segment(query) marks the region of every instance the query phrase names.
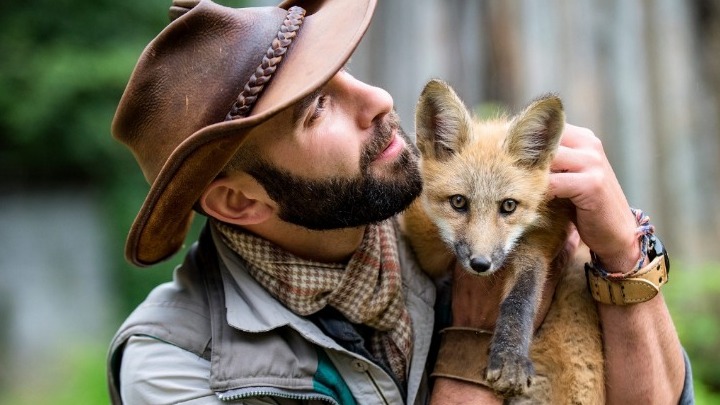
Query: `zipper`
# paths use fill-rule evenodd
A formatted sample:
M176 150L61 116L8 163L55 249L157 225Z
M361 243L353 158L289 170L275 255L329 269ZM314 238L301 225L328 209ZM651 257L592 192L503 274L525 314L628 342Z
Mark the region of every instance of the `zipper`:
M294 400L302 400L306 401L315 400L334 405L340 405L335 399L329 396L315 392L310 392L300 393L287 391L271 387L262 387L264 388L243 389L233 390L215 393L222 402L228 402L255 397L261 397L268 396Z

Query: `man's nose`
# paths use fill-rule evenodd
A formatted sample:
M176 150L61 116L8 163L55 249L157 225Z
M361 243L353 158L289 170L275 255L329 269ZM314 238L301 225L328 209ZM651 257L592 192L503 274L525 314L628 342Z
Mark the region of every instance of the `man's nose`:
M363 129L371 127L376 119L381 118L393 110L393 100L391 95L384 89L367 84L355 78L349 74L345 73L342 76L343 85L351 98L353 106L357 109L355 112L358 125Z

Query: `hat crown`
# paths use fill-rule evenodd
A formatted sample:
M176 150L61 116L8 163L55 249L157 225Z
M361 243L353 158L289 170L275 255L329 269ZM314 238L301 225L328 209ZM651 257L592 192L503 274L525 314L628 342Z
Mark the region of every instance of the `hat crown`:
M173 21L197 5L201 0L173 0L172 4L169 10L168 15L171 21Z
M181 13L175 12L176 18L146 47L133 72L117 109L112 128L113 135L132 150L148 182L152 183L171 154L186 140L199 130L208 126L223 122L245 84L259 65L288 12L284 9L273 7L233 9L207 1L201 2Z

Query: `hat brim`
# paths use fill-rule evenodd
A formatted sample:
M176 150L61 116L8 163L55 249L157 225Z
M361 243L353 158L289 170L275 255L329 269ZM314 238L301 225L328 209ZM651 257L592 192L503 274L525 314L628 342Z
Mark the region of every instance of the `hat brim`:
M279 6L286 9L297 3L307 11L303 25L280 66L265 89L248 117L218 123L202 128L189 137L172 153L152 184L148 194L130 230L126 243L125 254L128 261L140 267L150 266L171 257L182 247L193 217L193 207L203 192L222 170L246 139L262 129L261 124L328 82L347 62L367 30L376 4L376 0L321 0L309 2L286 1Z

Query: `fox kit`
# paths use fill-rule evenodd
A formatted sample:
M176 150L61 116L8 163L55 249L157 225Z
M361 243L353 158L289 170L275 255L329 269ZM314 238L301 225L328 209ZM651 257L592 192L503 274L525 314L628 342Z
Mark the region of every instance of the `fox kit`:
M570 201L549 198L547 194L551 161L558 147L565 120L562 104L558 97L551 95L539 98L512 119L500 118L487 121L475 120L452 89L442 81L432 80L426 86L417 105L416 120L417 145L422 156L423 193L402 216L402 225L424 271L436 278L444 274L454 260L473 275L485 277L504 272L503 299L490 345L485 379L495 391L508 397L528 394L535 380L535 366L530 359L534 319L551 263L565 242L573 210ZM558 335L573 333L559 321L553 327ZM544 360L542 368L545 375L562 374L547 366ZM597 319L590 314L586 319L597 331ZM591 337L595 348L599 347L596 331ZM558 378L550 376L550 384L559 383ZM593 312L594 308L588 298L587 308ZM552 308L546 320L556 316Z

